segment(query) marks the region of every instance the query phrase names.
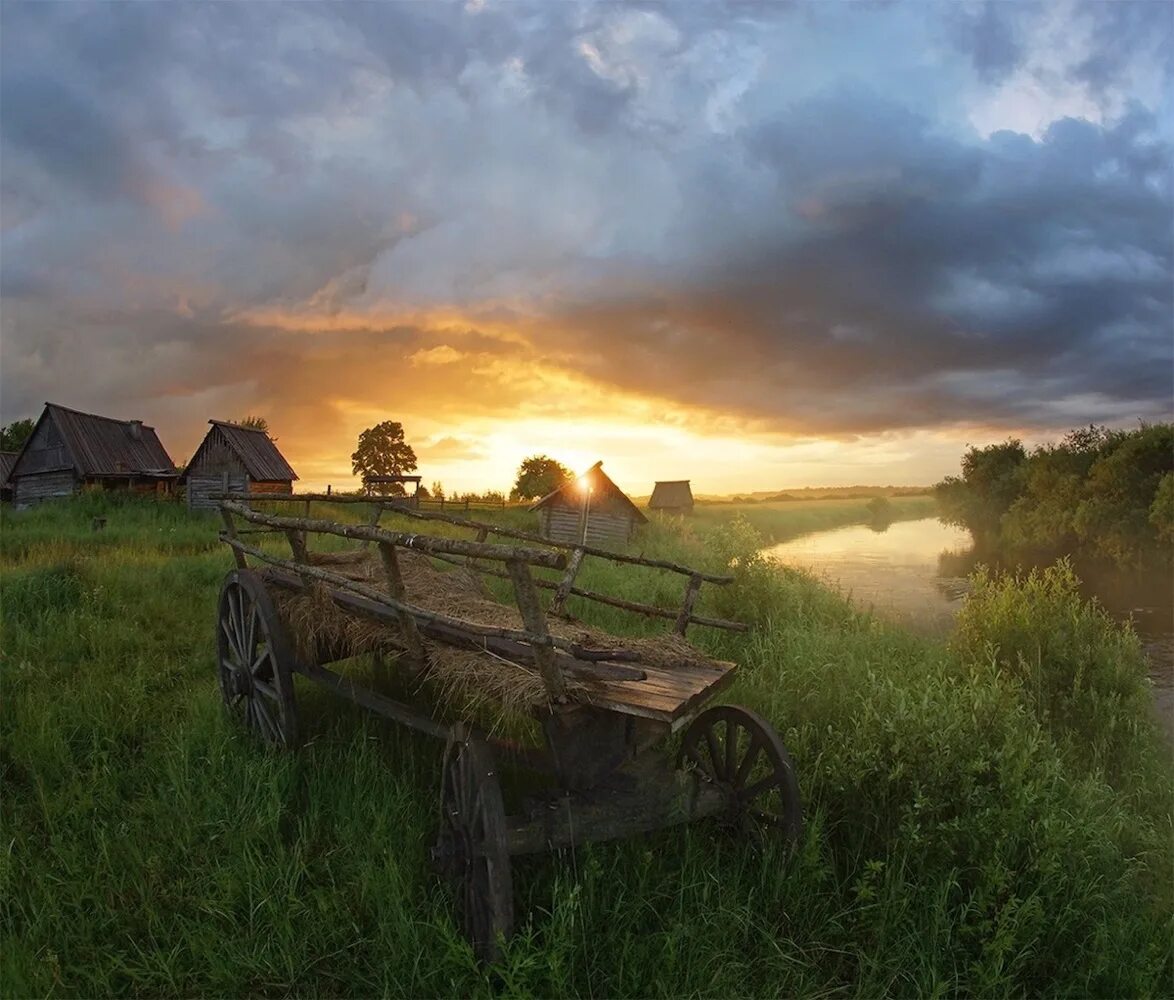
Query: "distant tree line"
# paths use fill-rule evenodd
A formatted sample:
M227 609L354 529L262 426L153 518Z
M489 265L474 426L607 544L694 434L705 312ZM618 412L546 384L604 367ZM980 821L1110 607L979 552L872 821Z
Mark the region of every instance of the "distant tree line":
M1059 444L1044 444L1028 453L1017 438L983 448L970 448L962 458L961 475L948 477L934 487L943 519L971 530L979 546L1008 552L1039 555L1082 552L1107 559L1121 566L1137 566L1153 562L1169 562L1174 551L1174 424L1161 422L1124 432L1094 425L1069 432Z

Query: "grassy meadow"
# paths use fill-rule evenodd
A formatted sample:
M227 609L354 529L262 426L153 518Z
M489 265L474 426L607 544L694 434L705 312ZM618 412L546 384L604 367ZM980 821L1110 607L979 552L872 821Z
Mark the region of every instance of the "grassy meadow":
M701 609L753 622L748 635L694 633L710 651L743 664L727 700L751 706L775 722L796 762L807 813L806 837L795 854L756 851L706 824L514 862L518 930L498 968L480 971L454 923L448 891L425 864L437 821L440 747L298 682L305 744L296 754L271 751L229 726L221 711L214 671L214 604L231 556L216 540L218 518L190 516L179 506L90 497L3 515L0 545L3 811L0 817L0 992L5 996L195 995L332 996L1164 996L1174 990L1173 768L1148 711L1144 660L1135 637L1080 600L1064 565L1024 580L982 580L949 642L928 641L862 613L810 577L765 565L753 556L762 539L854 522L838 501L706 509L689 521L660 520L645 530L643 551L715 568L737 560L737 583L704 593ZM595 565L583 577L591 588L677 605L681 578ZM571 608L617 631L634 627L620 612ZM94 513L109 517L105 531L90 532Z

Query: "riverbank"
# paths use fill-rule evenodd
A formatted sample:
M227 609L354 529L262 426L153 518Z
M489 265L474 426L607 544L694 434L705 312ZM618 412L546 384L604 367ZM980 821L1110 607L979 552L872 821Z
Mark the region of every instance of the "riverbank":
M653 524L639 542L644 552L715 568L737 559L738 583L703 594L703 610L753 621L749 635L695 633L707 650L742 664L728 699L759 711L778 727L796 762L808 819L806 839L794 856L760 852L708 825L526 861L514 872L520 928L493 976L478 971L452 920L451 900L424 860L435 825L439 748L299 685L308 742L294 755L270 753L224 722L215 688L211 629L218 586L231 561L216 539L217 522L168 505L137 504L111 510L106 532L91 533L89 500L5 517L0 556L5 708L0 726L4 754L2 995L215 995L616 996L1157 995L1171 978L1171 773L1127 698L1136 666L1107 623L1079 616L1103 669L1121 678L1115 701L1080 700L1078 715L1047 716L1028 682L1005 673L982 652L993 641L1010 654L1054 633L1061 612L1080 615L1071 594L1041 604L1026 593L1000 598L1029 609L1027 618L978 620L965 648L920 637L857 610L807 574L778 570L755 557L763 540L742 521ZM601 565L586 582L591 588L661 599L652 579ZM1100 725L1132 731L1132 742L1115 738L1113 767L1098 755ZM622 618L597 619L618 631Z
M856 606L931 637L947 637L953 630L971 587L970 576L978 566L992 561L975 552L969 531L931 518L894 524L881 531L862 526L845 527L807 535L765 548L764 555L785 565L809 571L854 602ZM1168 738L1174 742L1174 596L1169 578L1109 568L1096 573L1091 567L1075 564L1083 597L1097 601L1115 620L1134 627L1147 658L1154 687L1155 709ZM1025 575L1029 568L1014 566L1011 570Z

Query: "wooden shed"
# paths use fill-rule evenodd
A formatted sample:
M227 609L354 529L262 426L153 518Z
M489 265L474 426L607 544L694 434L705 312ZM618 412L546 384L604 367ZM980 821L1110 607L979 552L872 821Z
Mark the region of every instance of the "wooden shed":
M29 438L15 460L9 477L15 506L24 507L41 500L70 495L83 488L120 489L153 494L170 494L179 474L153 428L137 420L121 420L83 412L47 402Z
M0 501L12 501L12 488L9 477L19 452L6 452L0 452Z
M530 510L539 512L541 532L544 537L557 541L586 544L603 547L627 543L640 525L647 523L647 519L631 500L602 470L602 462L598 462L581 476L564 484L532 506Z
M690 486L690 480L681 481L659 481L655 483L654 489L648 503L648 509L662 513L682 515L694 513L694 501Z
M215 507L214 494L231 491L248 492L291 493L293 481L299 478L264 430L212 419L208 421L211 427L182 474L181 481L186 484L188 509L210 509Z

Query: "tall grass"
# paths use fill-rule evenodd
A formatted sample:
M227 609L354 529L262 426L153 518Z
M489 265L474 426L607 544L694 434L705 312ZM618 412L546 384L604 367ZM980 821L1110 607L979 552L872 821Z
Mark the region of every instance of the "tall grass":
M645 551L716 567L734 561L738 583L706 594L706 609L754 621L746 635L697 634L710 651L743 664L728 700L750 705L776 723L797 762L810 823L795 855L756 851L706 825L514 862L519 930L498 970L481 972L455 928L448 891L430 875L424 859L436 825L439 746L367 716L298 681L307 744L294 755L271 753L228 725L218 707L212 650L215 595L230 558L213 543L218 522L143 503L110 511L107 531L92 534L88 500L5 516L0 551L4 711L0 720L4 802L0 825L0 990L5 996L184 995L850 996L969 995L1157 996L1171 992L1171 767L1137 693L1135 645L1128 633L1082 604L1063 576L982 583L952 643L929 642L863 614L811 578L755 559L761 537L745 522L652 525L640 542ZM679 603L681 580L596 564L591 587ZM600 608L595 619L619 630L627 619Z

